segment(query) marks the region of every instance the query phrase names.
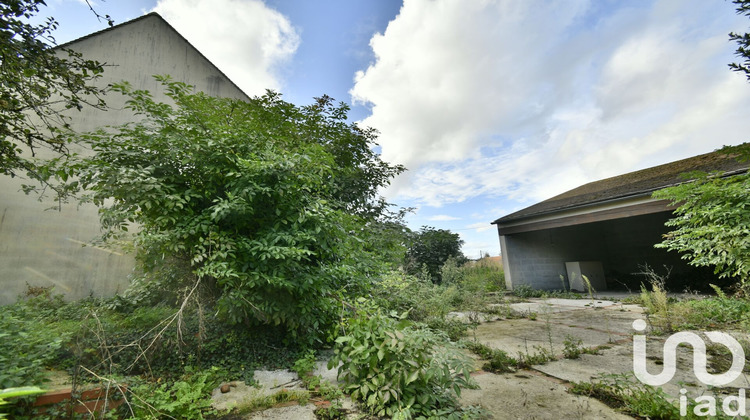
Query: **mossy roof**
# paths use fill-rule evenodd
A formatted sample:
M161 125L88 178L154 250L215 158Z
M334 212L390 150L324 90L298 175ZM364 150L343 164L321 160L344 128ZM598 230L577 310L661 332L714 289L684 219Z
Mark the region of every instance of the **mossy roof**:
M730 155L717 151L609 178L589 183L495 220L492 224L500 224L519 221L525 219L543 215L547 215L566 210L594 205L612 200L648 195L657 190L669 186L688 181L684 174L694 171L713 172L719 171L728 174L746 172L750 164L746 162L739 162L734 155Z

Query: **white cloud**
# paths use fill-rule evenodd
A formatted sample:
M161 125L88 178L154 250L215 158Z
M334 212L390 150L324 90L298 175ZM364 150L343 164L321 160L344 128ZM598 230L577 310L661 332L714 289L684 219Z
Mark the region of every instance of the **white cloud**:
M435 215L433 216L427 217L427 219L425 220L432 221L447 221L460 220L461 218L448 215Z
M267 6L261 0L159 0L154 10L169 22L181 34L249 95L262 94L267 89L280 90L281 84L278 74L281 66L293 56L299 44L299 35L285 16Z
M727 41L727 32L746 28L746 18L735 16L732 4L717 4L701 1L656 0L645 3L604 3L596 1L513 1L405 0L402 10L383 33L373 37L370 44L377 59L367 69L357 74L351 93L355 100L371 104L372 114L361 123L381 130L379 141L384 159L405 164L411 171L394 182L388 193L390 199L406 199L436 207L485 194L507 197L517 201L539 201L586 182L706 152L727 144L741 143L750 129L750 88L742 76L727 70L735 46Z
M490 223L486 222L481 222L468 225L467 228L472 229L473 229L477 232L483 232L494 228L493 227Z

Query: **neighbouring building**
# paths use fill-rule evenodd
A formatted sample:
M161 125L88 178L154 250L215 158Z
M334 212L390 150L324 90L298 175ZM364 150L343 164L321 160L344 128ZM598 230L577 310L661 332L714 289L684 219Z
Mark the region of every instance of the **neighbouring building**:
M729 175L747 172L748 165L722 153L714 152L586 184L493 221L499 234L507 287L511 289L520 285L527 285L537 289L558 290L564 287L584 291L581 274L587 275L596 290L625 289L637 290L644 277L638 274L646 264L657 272L664 274L670 268L670 281L675 285L692 287L716 280L711 269L689 266L678 253L654 248L668 230L664 224L672 215L673 208L666 201L653 199L651 195L656 190L686 181L682 174L690 171L721 172Z
M61 210L48 210L54 203L39 201L36 196L28 196L21 192L21 185L29 182L18 178L0 177L0 304L11 303L30 286L55 286L55 292L64 294L71 299L94 295L110 295L127 288L129 275L134 267L133 257L129 254L89 244L100 234L97 208L91 205L65 204ZM153 75L169 75L175 80L196 86L196 90L213 96L248 99L246 95L214 65L162 18L155 12L73 41L61 46L81 53L86 58L99 61L106 64L103 76L97 83L105 85L126 80L136 89L150 90L156 100L168 100ZM135 120L135 116L123 108L124 98L115 92L104 97L109 107L106 111L90 108L71 113L73 129L80 132L93 130L104 125L117 125Z

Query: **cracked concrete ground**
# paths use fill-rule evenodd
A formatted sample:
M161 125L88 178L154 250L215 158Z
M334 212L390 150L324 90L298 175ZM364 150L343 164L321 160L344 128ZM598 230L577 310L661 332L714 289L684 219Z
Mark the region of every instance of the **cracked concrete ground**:
M602 375L623 374L633 376L633 320L646 318L641 307L608 300L586 299L530 299L526 302L503 304L519 314L537 314L528 318L494 320L490 317L468 333L468 338L516 356L520 353L536 353L540 347L549 350L559 357L557 360L513 373L495 374L478 370L473 377L481 388L463 390L460 400L463 405L481 405L496 419L625 419L629 417L592 398L574 395L567 391L572 382L591 382ZM693 376L691 348L679 347L677 375L661 388L676 401L681 388L686 388L688 397L693 398L710 392ZM268 419L313 418L314 404L301 407L279 407L249 415L244 418ZM665 336L649 337L647 368L652 375L661 371L660 360ZM579 359L562 359L566 340L581 340L583 347L599 348L599 354L582 354ZM750 377L744 374L729 386L717 391L736 395L739 388L750 388ZM320 366L320 370L330 381L335 381L335 371L327 371ZM287 386L293 385L284 377L268 383L267 387L276 386L284 380ZM467 318L466 314L455 314L459 319Z
M564 390L574 382L590 382L605 375L624 374L636 381L633 375L633 321L646 318L641 307L603 300L530 299L529 302L510 304L511 308L520 313L537 313L534 320L528 318L494 321L480 324L470 336L490 347L503 350L512 356L522 353L535 353L538 348L551 349L560 359L527 370L509 374L477 376L482 390L468 390L461 398L462 404L481 404L498 418L509 419L586 418L629 418L595 400L568 393ZM726 387L712 391L696 379L693 373L693 356L690 347L677 347L677 375L661 387L676 403L682 389L686 389L688 398L694 398L712 392L720 398L725 395L737 395L738 388L750 388L750 376L744 374ZM647 371L655 375L662 371L661 361L663 344L668 336L649 336L647 343ZM563 359L562 355L566 339L581 340L584 347L599 348L599 354L583 354L577 359ZM748 338L741 334L732 334L738 338Z

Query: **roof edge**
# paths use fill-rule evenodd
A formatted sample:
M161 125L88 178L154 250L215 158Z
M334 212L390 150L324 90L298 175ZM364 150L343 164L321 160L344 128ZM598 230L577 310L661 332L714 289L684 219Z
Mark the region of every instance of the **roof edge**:
M91 33L67 42L53 47L53 49L62 49L69 48L70 45L101 34L110 31L114 30L151 17L155 17L162 21L171 30L201 57L212 66L224 77L248 100L252 98L198 49L158 13L153 11L146 14L116 25Z
M694 181L694 179L690 179L683 181L664 185L659 187L646 190L631 194L626 194L618 196L576 205L554 209L526 215L517 218L513 218L503 221L515 223L535 218L565 211L595 206L610 202L650 195L654 192L662 189L671 187ZM748 172L750 168L746 168L720 173L721 178L737 175ZM502 224L501 220L508 216L504 216L490 223L498 226Z

